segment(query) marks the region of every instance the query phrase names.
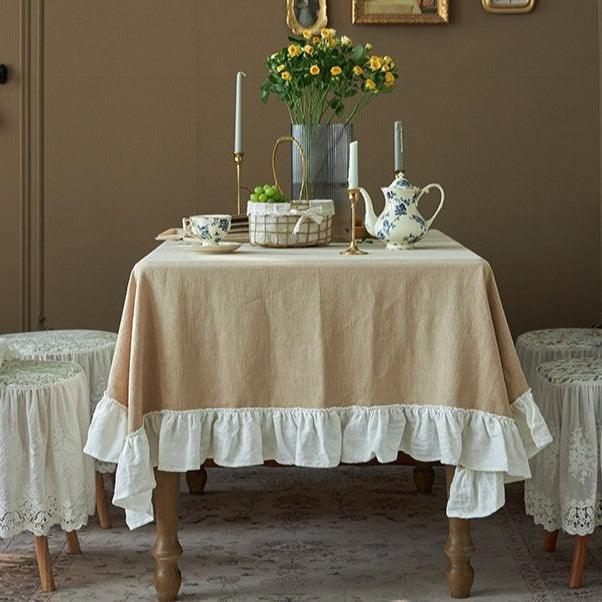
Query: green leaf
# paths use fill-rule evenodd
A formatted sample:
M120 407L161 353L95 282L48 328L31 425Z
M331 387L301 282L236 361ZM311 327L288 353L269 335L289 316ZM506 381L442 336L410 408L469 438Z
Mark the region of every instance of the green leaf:
M363 45L355 45L351 53L351 56L353 60L357 63L362 62L364 58L365 54L365 49Z

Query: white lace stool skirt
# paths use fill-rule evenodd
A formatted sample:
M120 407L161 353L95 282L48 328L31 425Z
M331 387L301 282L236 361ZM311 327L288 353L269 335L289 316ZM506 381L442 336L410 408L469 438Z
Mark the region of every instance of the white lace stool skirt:
M579 587L585 559L586 537L602 524L602 360L597 358L583 359L559 360L542 364L537 371L537 377L533 385L535 399L553 437L553 442L530 461L532 479L525 481L525 507L536 523L543 526L550 534L547 540L546 549L553 551L558 529L577 537L576 554L582 547L578 560L583 566L571 578L571 586Z
M94 462L82 452L86 439L89 420L89 405L81 403L82 396L87 395L87 379L80 366L74 363L9 360L0 364L0 538L7 538L27 530L36 535L36 547L43 591L54 589L46 536L52 526L59 525L67 532L70 551L79 552L75 531L86 524L95 507L94 486Z
M50 330L46 331L15 333L0 336L0 343L5 342L24 359L74 362L80 365L87 378L88 389L81 402L90 406L90 416L92 416L95 408L105 392L117 338L116 333L94 330ZM111 521L104 482L102 474L96 474L97 511L101 528L111 528ZM98 473L113 473L116 468L115 464L96 461L95 465Z

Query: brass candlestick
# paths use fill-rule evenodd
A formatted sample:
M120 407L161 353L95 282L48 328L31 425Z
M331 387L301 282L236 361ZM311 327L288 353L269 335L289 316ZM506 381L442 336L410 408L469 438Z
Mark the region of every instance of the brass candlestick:
M242 191L241 182L241 165L243 161L244 157L244 152L233 152L236 169L236 182L237 210L236 214L241 216L241 189Z
M348 196L351 206L351 240L348 248L341 252L342 255L362 255L367 253L358 248L355 238L355 210L359 197L359 188L348 189Z

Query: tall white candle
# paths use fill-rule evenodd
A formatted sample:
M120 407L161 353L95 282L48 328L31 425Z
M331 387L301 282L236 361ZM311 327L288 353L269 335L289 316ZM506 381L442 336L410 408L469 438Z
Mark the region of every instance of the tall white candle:
M394 153L395 157L394 166L395 171L403 171L403 127L401 121L395 121L394 126Z
M359 187L358 170L358 141L354 141L350 143L349 150L349 158L348 181L348 189L354 189Z
M243 153L242 146L242 78L247 76L243 72L239 71L236 76L236 94L235 117L235 130L234 153Z

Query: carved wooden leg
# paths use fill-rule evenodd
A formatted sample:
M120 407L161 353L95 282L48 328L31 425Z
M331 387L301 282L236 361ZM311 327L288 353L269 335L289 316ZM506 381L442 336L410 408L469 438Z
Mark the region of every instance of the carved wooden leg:
M66 530L65 534L67 543L67 549L70 554L81 554L81 550L78 539L77 531L73 531L67 532Z
M587 545L588 537L587 535L583 536L576 535L573 551L569 582L569 588L580 588L582 584L587 554Z
M42 592L50 592L55 590L55 585L52 570L52 563L48 545L48 541L46 536L35 536L35 549Z
M95 476L96 510L99 519L100 527L104 529L109 529L113 526L110 517L107 498L104 483L104 478L102 473L96 471Z
M191 495L202 495L207 481L207 470L202 466L199 470L186 472L186 481Z
M470 523L466 519L448 518L449 526L449 535L445 550L449 560L446 576L449 594L454 598L469 598L474 578L474 572L471 562L471 557L474 547L470 535ZM448 495L456 467L446 466L446 478Z
M154 500L156 527L156 542L153 548L152 553L156 563L156 568L154 576L154 584L160 601L171 601L176 599L181 583L181 574L177 564L182 553L177 534L177 520L180 474L155 470L155 474L157 485L154 496Z
M420 494L430 494L432 490L432 486L434 481L435 475L434 468L429 464L419 462L415 465L413 474L417 492Z
M553 552L555 551L558 535L558 530L554 530L556 531L546 532L544 543L544 551L549 552Z

